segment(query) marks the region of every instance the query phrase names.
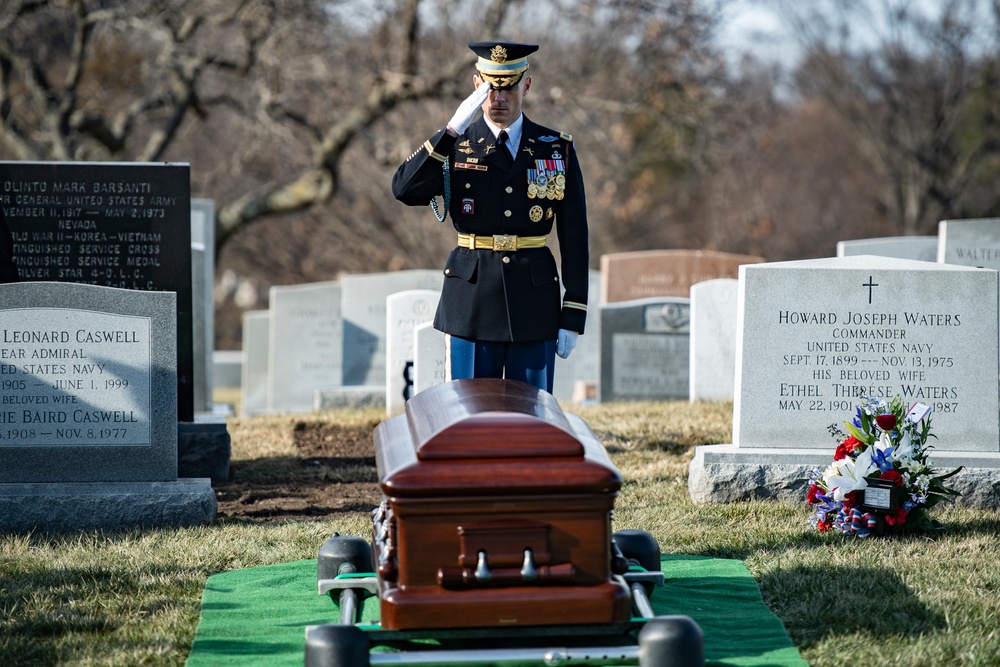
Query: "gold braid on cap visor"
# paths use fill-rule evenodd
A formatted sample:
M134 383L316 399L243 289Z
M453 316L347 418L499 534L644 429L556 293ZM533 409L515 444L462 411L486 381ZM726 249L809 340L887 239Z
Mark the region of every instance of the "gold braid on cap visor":
M504 62L496 62L479 56L477 67L483 79L497 87L503 88L515 85L522 77L528 66L526 57Z

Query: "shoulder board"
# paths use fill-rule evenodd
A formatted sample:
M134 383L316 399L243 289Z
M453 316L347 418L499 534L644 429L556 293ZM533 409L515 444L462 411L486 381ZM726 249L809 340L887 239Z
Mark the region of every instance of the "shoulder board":
M572 142L573 139L572 135L564 132L560 132L559 137L564 140L570 142Z

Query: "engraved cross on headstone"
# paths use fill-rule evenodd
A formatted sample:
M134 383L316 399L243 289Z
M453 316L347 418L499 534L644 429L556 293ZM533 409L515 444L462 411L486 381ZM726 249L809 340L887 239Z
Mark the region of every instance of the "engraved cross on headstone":
M868 282L861 286L869 288L869 304L873 303L872 302L872 288L880 285L877 283L873 283L873 278L871 275Z

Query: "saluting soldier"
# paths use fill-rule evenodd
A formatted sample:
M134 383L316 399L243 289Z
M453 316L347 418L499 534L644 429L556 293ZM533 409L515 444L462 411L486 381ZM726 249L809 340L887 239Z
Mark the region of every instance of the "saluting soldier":
M524 381L547 391L552 391L555 353L566 359L584 330L588 296L589 243L584 184L571 135L536 124L522 114L521 106L531 86L527 56L538 49L538 45L502 42L473 42L468 45L478 55L477 72L473 77L474 91L459 107L449 122L399 167L392 180L393 195L405 204L437 207L435 197L442 196L457 233L457 246L450 254L444 268L445 280L434 323L435 328L447 334L450 378L503 377ZM561 276L547 242L554 223L561 255ZM472 122L481 107L483 116Z

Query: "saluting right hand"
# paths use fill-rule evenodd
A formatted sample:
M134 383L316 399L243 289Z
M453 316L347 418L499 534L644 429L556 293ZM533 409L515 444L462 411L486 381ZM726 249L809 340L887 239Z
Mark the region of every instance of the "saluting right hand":
M483 82L462 102L449 122L448 121L447 127L453 130L458 134L462 134L469 126L476 112L482 105L488 95L490 88L489 84Z

